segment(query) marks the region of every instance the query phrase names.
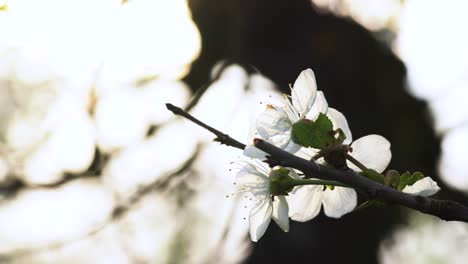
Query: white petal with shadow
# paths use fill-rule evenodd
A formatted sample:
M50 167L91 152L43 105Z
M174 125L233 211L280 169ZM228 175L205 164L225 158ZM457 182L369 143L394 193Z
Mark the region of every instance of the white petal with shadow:
M356 159L368 168L373 169L380 173L380 172L384 171L390 162L392 155L390 149L391 144L388 140L381 136L373 134L359 138L351 144L353 151L349 154ZM348 165L352 170L361 171L355 165L348 161Z
M289 218L288 213L289 209L287 199L283 196L277 196L274 198L273 205L273 212L272 217L273 219L283 231L288 232L289 230Z
M311 120L315 120L318 116L320 113L327 114L328 110L328 104L322 91L318 91L316 97L315 101L308 113L306 114L306 118Z
M352 142L352 134L349 127L348 123L345 117L342 113L337 110L333 108L328 108L327 116L329 117L333 124L333 129L335 130L339 128L343 131L346 137L345 141L342 143L347 144L348 144Z
M318 215L320 211L322 202L323 189L323 185L308 185L296 187L294 191L287 198L289 205L289 215L294 221L304 222L312 219Z
M272 201L270 199L266 199L261 201L258 205L251 210L249 220L249 225L251 240L257 242L265 233L270 222L273 211Z
M325 214L329 217L335 218L339 218L346 214L350 212L356 207L357 203L357 196L355 190L350 188L343 187L339 187L335 186L333 190L326 189L323 195L323 199L322 204L323 202L324 210Z
M412 185L411 186L407 186L401 191L403 192L415 195L428 196L430 196L438 192L440 189L436 182L429 177L426 177L416 182Z

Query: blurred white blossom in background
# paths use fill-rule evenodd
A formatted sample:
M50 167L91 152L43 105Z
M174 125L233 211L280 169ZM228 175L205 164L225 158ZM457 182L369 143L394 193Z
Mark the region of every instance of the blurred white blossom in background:
M468 96L468 36L465 29L468 19L464 12L468 7L468 3L464 1L452 0L443 2L435 0L424 1L412 0L401 1L387 0L374 1L352 0L343 1L325 0L313 0L318 7L327 8L339 15L345 14L350 16L369 30L384 29L394 32L396 36L395 41L387 43L403 61L408 71L408 90L413 96L425 100L428 104L436 133L442 138L441 148L442 152L438 166L440 176L447 184L456 189L468 191L468 168L463 165L468 163L468 157L464 152L468 145L468 108L463 107ZM382 8L383 12L370 12L374 7ZM366 13L370 13L381 18L374 20ZM390 23L382 23L374 21L392 21Z
M442 139L441 147L442 151L438 166L440 178L453 188L468 192L468 176L466 148L468 147L468 111L465 105L468 94L468 36L465 29L468 19L464 11L468 8L468 3L464 1L451 0L442 2L434 0L426 1L409 0L404 2L394 49L407 66L409 90L414 96L427 101L432 118L435 131ZM465 250L468 246L468 227L462 222L442 222L429 216L412 213L410 217L410 224L400 229L381 245L380 254L380 260L382 264L403 263L449 263L460 264L465 263L468 258Z
M111 0L98 1L18 0L0 4L0 169L0 262L5 263L240 263L248 253L246 213L236 197L223 198L234 191L234 173L229 173L229 162L237 159L241 152L211 142L212 135L190 123L174 116L164 107L167 102L184 107L192 96L190 89L179 79L187 74L191 63L198 55L201 46L199 33L191 19L185 0L158 1L144 0L123 1ZM250 125L246 120L252 120L265 107L259 103L275 86L260 74L249 75L238 65L225 67L216 66L213 75L220 76L205 92L192 112L201 119L243 141Z
M435 132L442 138L441 148L442 152L438 165L439 175L445 183L458 190L468 192L468 156L466 152L468 145L468 109L465 105L468 96L468 35L465 28L468 22L466 12L468 5L466 1L451 0L447 1L427 0L377 0L311 0L317 7L340 16L348 16L371 31L387 30L394 33L396 37L385 40L405 64L407 71L408 91L414 96L427 102L432 119ZM428 216L417 216L410 214L411 224L399 230L380 247L380 259L383 264L402 263L465 263L468 258L464 250L468 245L468 228L462 223L436 221Z
M468 94L468 39L465 26L468 22L468 18L464 12L468 7L468 2L452 0L442 2L433 0L427 1L413 1L406 2L402 15L401 30L398 36L397 49L401 57L407 66L410 89L414 95L427 101L432 114L435 130L442 138L442 152L439 164L439 173L443 180L452 187L464 191L468 191L468 169L464 164L468 164L468 156L465 151L468 146L468 110L465 105Z
M466 250L468 246L468 227L466 223L458 222L449 222L441 221L435 217L417 213L411 213L410 222L407 226L400 228L382 243L379 252L380 263L385 264L435 264L439 263L464 264L468 258Z
M368 29L374 31L385 29L396 30L398 27L398 22L403 0L311 0L312 3L322 11L328 11L340 16L350 17Z
M468 93L468 37L465 26L468 22L468 18L465 14L468 5L466 1L451 0L442 2L435 0L422 1L414 0L369 0L312 0L315 6L322 10L330 11L339 16L349 16L366 28L372 31L387 30L394 33L397 38L389 38L387 43L406 65L408 72L408 91L414 96L427 102L435 131L442 139L442 152L438 166L440 176L447 184L456 189L468 191L468 168L463 165L468 163L468 156L464 153L468 145L468 108L464 106Z

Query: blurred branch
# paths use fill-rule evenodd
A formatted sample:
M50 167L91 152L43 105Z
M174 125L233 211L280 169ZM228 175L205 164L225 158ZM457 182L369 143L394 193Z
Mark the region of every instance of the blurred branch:
M221 78L222 73L229 65L228 63L224 63L220 68L212 79L207 83L203 85L198 89L196 91L194 95L189 103L186 107L186 111L190 111L199 101L203 95L208 89L210 86Z
M148 184L141 187L133 194L123 203L115 208L112 214L113 215L112 220L115 220L120 218L125 214L132 209L133 206L139 202L148 195L157 191L167 190L172 181L174 181L175 178L184 176L184 173L189 172L191 167L199 156L202 149L202 144L197 144L196 148L191 157L182 164L177 170L154 181Z
M191 157L187 160L175 171L161 177L158 177L158 179L143 186L134 193L127 199L116 205L113 211L104 222L97 225L83 234L64 240L34 247L28 247L17 249L6 254L0 253L0 263L8 263L17 261L22 258L26 258L45 251L59 250L73 243L76 243L88 239L92 239L110 225L115 224L122 219L126 217L128 213L132 211L138 203L142 201L142 199L158 191L167 190L171 182L178 177L183 177L199 156L200 152L202 149L202 145L198 144Z
M436 216L443 220L468 222L468 207L454 201L448 200L436 200L431 198L413 195L401 192L390 187L380 184L362 176L350 169L344 170L338 170L320 165L312 161L308 161L283 150L261 139L255 139L254 144L256 147L270 155L267 161L271 167L277 165L298 169L303 172L306 176L310 177L337 181L350 186L362 192L367 195L369 199L379 199L392 204L398 204L428 214ZM182 116L213 133L218 137L215 140L223 144L244 150L245 145L223 133L202 122L181 109L171 104L166 104L167 108L175 114Z

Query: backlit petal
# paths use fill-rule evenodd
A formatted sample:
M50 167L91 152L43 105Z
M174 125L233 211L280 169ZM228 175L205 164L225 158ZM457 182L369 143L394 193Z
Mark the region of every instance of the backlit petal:
M309 111L306 115L306 118L311 120L315 120L318 116L320 113L327 114L328 110L328 104L322 91L318 91L316 95L316 97L315 101L313 105Z
M250 164L246 164L236 175L236 182L243 185L245 184L249 184L262 183L266 181L268 181L268 176L257 170L255 166Z
M337 110L333 108L328 108L327 116L329 117L333 124L333 129L335 130L339 128L343 131L346 137L345 141L342 143L347 144L348 144L352 142L352 134L349 127L348 123L345 117L342 113Z
M289 209L287 201L285 197L283 196L277 196L274 198L273 205L273 212L272 217L273 219L283 231L288 232L289 230L289 218L288 213Z
M257 148L253 145L247 145L245 149L244 150L243 154L248 157L257 159L264 160L266 157L267 153L263 152L263 151Z
M289 152L289 148L292 152L293 150L297 151L299 149L295 149L295 145L291 140L290 132L286 132L288 133L280 134L276 135L271 137L267 139L268 142L276 146L276 147L284 149ZM290 144L294 144L294 145L290 145ZM288 150L285 149L288 148Z
M301 146L297 144L296 144L291 140L290 139L287 145L283 147L283 151L284 150L288 152L293 154L300 150L301 148Z
M263 138L267 139L271 137L279 134L283 134L288 131L292 129L292 124L289 119L288 115L283 110L276 107L268 107L257 119L256 124L256 128L258 132Z
M311 160L315 155L319 153L320 150L319 149L311 148L302 148L296 152L295 155L302 158L307 160Z
M314 103L317 90L316 82L314 74L311 69L307 69L302 71L296 80L291 90L291 94L292 104L296 110L300 113L301 117L305 117L305 116L309 111Z
M252 241L257 242L264 234L271 220L273 209L272 203L271 199L266 199L260 201L257 206L252 209L250 213L249 222L249 228L251 239Z
M299 115L300 115L291 103L287 95L284 95L281 99L283 105L281 108L288 116L288 117L292 124L293 123L297 122L300 118Z

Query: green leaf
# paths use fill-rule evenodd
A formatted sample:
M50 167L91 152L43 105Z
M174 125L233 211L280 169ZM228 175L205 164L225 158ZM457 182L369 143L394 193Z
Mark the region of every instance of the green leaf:
M385 185L389 186L396 189L398 188L400 180L400 174L395 170L390 170L385 174L385 178L384 181Z
M410 186L414 184L416 182L424 178L425 176L420 172L416 172L411 175L409 172L405 172L404 174L400 176L400 180L398 185L398 189L399 191L403 190L406 186Z
M404 173L400 176L400 178L398 186L397 190L398 189L400 192L409 182L409 180L411 176L411 175L408 171Z
M345 133L344 132L341 128L339 128L336 130L338 134L337 142L340 144L341 144L345 141L346 137Z
M374 181L379 183L384 184L384 176L376 171L372 169L367 169L362 172L360 172L360 174Z
M327 116L322 113L320 113L318 117L315 121L304 119L302 119L292 125L292 134L291 138L295 143L305 147L310 147L319 149L323 149L335 143L336 139L334 136L333 125L331 121Z
M426 177L420 172L417 172L413 173L413 174L411 178L411 181L409 185L412 185L416 182Z

